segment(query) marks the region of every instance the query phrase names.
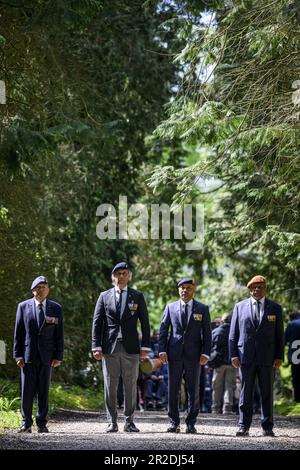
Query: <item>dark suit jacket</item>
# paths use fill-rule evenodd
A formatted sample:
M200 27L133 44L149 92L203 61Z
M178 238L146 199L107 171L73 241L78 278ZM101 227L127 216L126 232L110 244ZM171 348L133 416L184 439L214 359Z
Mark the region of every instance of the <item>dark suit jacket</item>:
M230 328L230 324L224 323L219 326L212 331L212 346L211 355L212 357L217 356L217 358L219 363L218 367L222 365L231 365L231 360L229 357L228 341Z
M129 287L128 287L125 307L120 320L116 310L116 302L115 289L113 288L101 293L99 297L95 308L93 321L92 334L92 349L101 347L104 354L111 354L114 350L120 325L123 339L123 344L125 349L128 354L138 354L140 350L140 344L138 335L137 322L140 319L142 337L141 342L141 346L150 348L150 328L147 309L144 297L142 293Z
M257 330L254 325L253 313L251 305L251 299L249 298L236 304L234 308L229 337L229 344L230 358L239 357L242 364L249 365L255 361L259 365L272 365L275 359L284 359L284 337L283 328L282 309L280 305L266 298L265 301L264 314Z
M200 360L201 353L209 356L211 351L211 327L209 310L207 306L193 299L192 311L189 317L185 332L182 325L182 313L181 300L167 305L164 312L160 328L159 347L159 352L166 352L170 361L180 360L183 358L196 362ZM168 335L170 329L170 337Z
M17 309L14 338L14 358L22 357L25 362L33 362L37 359L39 355L43 363L48 364L54 359L63 360L64 339L63 338L63 318L61 305L51 300L46 299L46 304L45 321L39 330L35 312L35 305L34 298L23 301L19 304Z

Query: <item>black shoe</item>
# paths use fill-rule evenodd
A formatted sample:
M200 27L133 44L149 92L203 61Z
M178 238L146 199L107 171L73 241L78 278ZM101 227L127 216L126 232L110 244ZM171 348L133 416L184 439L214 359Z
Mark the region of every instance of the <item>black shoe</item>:
M194 425L187 425L186 429L186 433L191 434L196 434L197 432L197 430Z
M241 437L245 437L249 436L249 430L248 428L240 427L236 433L236 436Z
M115 423L110 423L107 427L105 431L107 433L119 432L118 431L118 425Z
M46 425L42 425L44 426L38 426L38 428L37 432L40 433L49 433L49 431Z
M179 433L180 431L180 426L171 425L167 428L167 432L170 433Z
M274 430L263 430L263 436L271 437L275 437L275 435L273 431Z
M140 432L140 431L135 425L132 421L131 423L126 423L124 427L124 431L127 432Z
M32 431L31 426L22 425L17 432L20 433L32 433Z

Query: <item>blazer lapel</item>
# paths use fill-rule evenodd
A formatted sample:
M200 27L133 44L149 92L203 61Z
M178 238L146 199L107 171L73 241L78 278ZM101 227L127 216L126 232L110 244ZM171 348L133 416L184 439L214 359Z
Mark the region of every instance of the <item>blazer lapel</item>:
M254 328L255 328L255 324L254 317L255 314L253 305L252 304L251 298L249 298L248 301L248 315L250 316L251 322Z
M259 325L259 328L266 319L269 312L269 305L270 305L268 300L269 299L265 298L264 307L264 312Z
M126 292L125 290L126 299L123 311L121 306L121 320L126 317L126 314L128 310L128 303L130 303L130 301L133 301L132 293L130 291L128 287Z
M182 308L181 301L180 299L177 303L176 308L177 318L178 316L179 322L183 329L182 318Z
M38 323L35 310L35 305L34 298L30 300L28 304L28 316L32 318L33 319L36 326L38 329Z

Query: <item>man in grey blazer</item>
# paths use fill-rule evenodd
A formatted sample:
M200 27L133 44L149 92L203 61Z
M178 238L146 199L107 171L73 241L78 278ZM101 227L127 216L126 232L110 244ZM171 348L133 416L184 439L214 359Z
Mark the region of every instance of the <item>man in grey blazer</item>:
M107 432L118 432L117 417L117 390L120 376L123 378L125 406L124 410L125 420L124 432L139 432L133 421L134 412L136 407L137 382L140 358L147 358L150 350L150 330L147 307L142 293L127 286L131 276L127 263L121 261L112 269L112 280L114 287L100 294L94 312L92 335L92 347L93 355L96 360L102 360L104 381L105 400L108 423ZM140 321L142 337L140 345L137 325L138 320Z

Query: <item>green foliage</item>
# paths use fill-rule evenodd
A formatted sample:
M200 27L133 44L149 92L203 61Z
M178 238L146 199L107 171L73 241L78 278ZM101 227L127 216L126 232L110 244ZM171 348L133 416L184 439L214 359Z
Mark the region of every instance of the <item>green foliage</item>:
M186 36L186 45L177 60L184 62L184 72L177 98L169 105L169 117L157 127L156 134L159 138L169 140L180 139L196 149L207 148L206 152L199 151L198 161L183 168L159 167L154 170L150 183L154 189L170 180L177 187L172 200L182 203L189 197L195 181L207 180L210 190L204 191L202 182L198 187L198 194L194 192L194 201L203 202L206 210L206 231L203 258L207 263L206 274L216 276L218 284L223 290L224 269L220 268L219 255L228 264L232 266L237 282L231 286L235 290L255 273L260 272L268 276L270 293L287 308L296 308L300 305L299 240L300 227L299 222L299 107L293 93L299 62L300 27L295 6L297 2L278 0L264 4L258 1L246 2L236 0L230 6L214 5L206 22L201 22L188 19L189 32Z

